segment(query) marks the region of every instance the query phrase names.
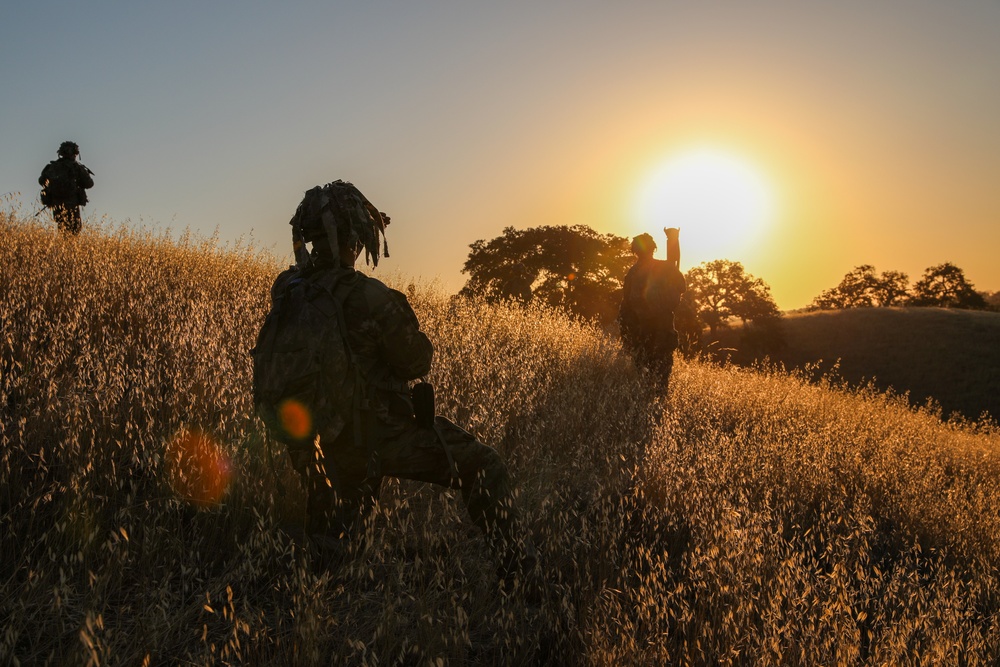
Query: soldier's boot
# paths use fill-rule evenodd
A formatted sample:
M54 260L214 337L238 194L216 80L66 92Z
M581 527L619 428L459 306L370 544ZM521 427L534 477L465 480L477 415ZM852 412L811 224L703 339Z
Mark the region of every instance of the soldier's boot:
M345 562L349 551L348 536L346 531L339 520L342 514L342 508L322 466L314 464L308 466L304 472L307 494L305 531L310 543L311 560L315 571L320 572L336 570Z

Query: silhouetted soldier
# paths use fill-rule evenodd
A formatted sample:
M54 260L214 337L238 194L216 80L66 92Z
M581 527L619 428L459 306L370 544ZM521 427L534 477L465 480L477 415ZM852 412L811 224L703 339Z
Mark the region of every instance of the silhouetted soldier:
M404 294L353 269L361 250L377 265L387 220L351 183L337 181L308 191L291 221L297 264L279 275L272 288L272 310L254 349L255 402L273 434L288 445L294 468L301 474L308 490L306 529L325 562L338 558L373 509L384 476L418 480L460 490L468 512L496 556L500 578L506 582L534 567L535 553L524 533L513 500L510 477L498 453L444 417L434 415L431 385L421 382L411 391L409 383L429 373L433 350ZM265 367L277 373L304 362L300 376L311 383L302 393L314 412L310 428L289 437L282 422L274 426L275 413L269 419ZM268 334L272 319L287 321L296 317L320 358L314 372L307 359L295 359L280 334ZM313 309L296 310L287 303L309 302ZM303 382L290 378L278 386L303 386ZM286 355L278 365L271 361L276 354ZM327 316L335 319L332 328L322 323Z
M40 194L41 203L50 209L59 229L78 235L82 226L80 207L89 203L86 190L94 186L93 172L78 161L79 149L76 143L69 141L64 141L57 151L58 159L50 162L43 170L38 180L43 189Z
M634 237L631 248L636 257L636 261L624 278L622 301L618 318L623 342L638 364L655 372L666 389L673 364L673 354L678 345L678 335L674 327L674 312L686 287L685 279L679 268L679 228L664 229L667 236L667 261L654 259L656 243L648 233Z

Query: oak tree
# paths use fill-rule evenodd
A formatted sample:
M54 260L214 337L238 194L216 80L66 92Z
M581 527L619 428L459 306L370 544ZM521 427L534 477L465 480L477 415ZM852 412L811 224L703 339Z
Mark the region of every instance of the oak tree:
M634 260L627 239L611 234L601 234L584 225L566 226L539 226L526 229L505 228L502 235L490 240L478 240L470 245L470 252L462 270L469 278L459 294L466 296L479 296L490 300L513 299L523 301L538 300L588 319L596 319L607 325L615 319L620 301L623 277Z
M886 271L880 275L876 273L874 266L865 264L856 267L846 275L836 287L826 290L816 297L811 305L811 309L835 309L902 305L907 299L908 277L905 273L894 271Z
M912 301L914 305L977 309L984 309L987 304L982 294L978 293L973 286L966 278L962 269L950 263L946 263L925 269L923 277L914 284Z
M739 318L745 326L750 323L761 323L766 320L780 317L780 312L770 293L770 288L764 281L749 274L739 262L722 259L703 263L687 272L687 284L699 318L709 327L710 334L714 335L718 328L726 326L729 319L733 317Z

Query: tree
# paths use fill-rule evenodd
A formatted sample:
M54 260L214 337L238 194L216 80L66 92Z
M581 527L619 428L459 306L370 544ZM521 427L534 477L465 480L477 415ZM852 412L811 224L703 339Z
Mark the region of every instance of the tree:
M962 270L949 262L940 265L931 267L925 270L923 278L916 282L913 289L912 305L978 309L986 308L987 304L982 295L976 291L971 283L967 281Z
M519 230L509 226L503 230L503 235L488 241L478 240L470 245L471 250L462 270L470 276L460 293L464 296L480 296L490 300L517 298L522 286L527 287L526 296L569 311L579 316L609 324L617 315L624 275L634 261L627 239L611 234L601 234L584 225L570 226L545 226Z
M770 290L764 281L747 273L741 263L728 260L714 260L692 268L687 274L688 289L696 306L698 317L707 324L712 335L732 317L740 318L745 328L749 323L760 323L766 320L780 318L780 311L770 294Z
M872 265L860 265L849 272L836 287L822 292L811 304L811 309L833 309L898 305L904 302L907 295L908 277L905 273L894 271L883 272L879 277Z
M986 304L986 308L991 311L1000 312L1000 290L995 292L980 292Z
M881 273L881 279L875 291L875 296L879 306L886 307L906 304L909 297L908 291L909 279L907 274L899 271L886 271Z

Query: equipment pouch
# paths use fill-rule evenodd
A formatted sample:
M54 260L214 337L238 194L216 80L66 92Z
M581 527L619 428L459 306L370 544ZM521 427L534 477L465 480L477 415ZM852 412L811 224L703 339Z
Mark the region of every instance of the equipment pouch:
M425 381L420 381L411 388L411 398L414 410L414 417L417 425L423 428L432 429L434 425L435 409L434 389L432 385Z

